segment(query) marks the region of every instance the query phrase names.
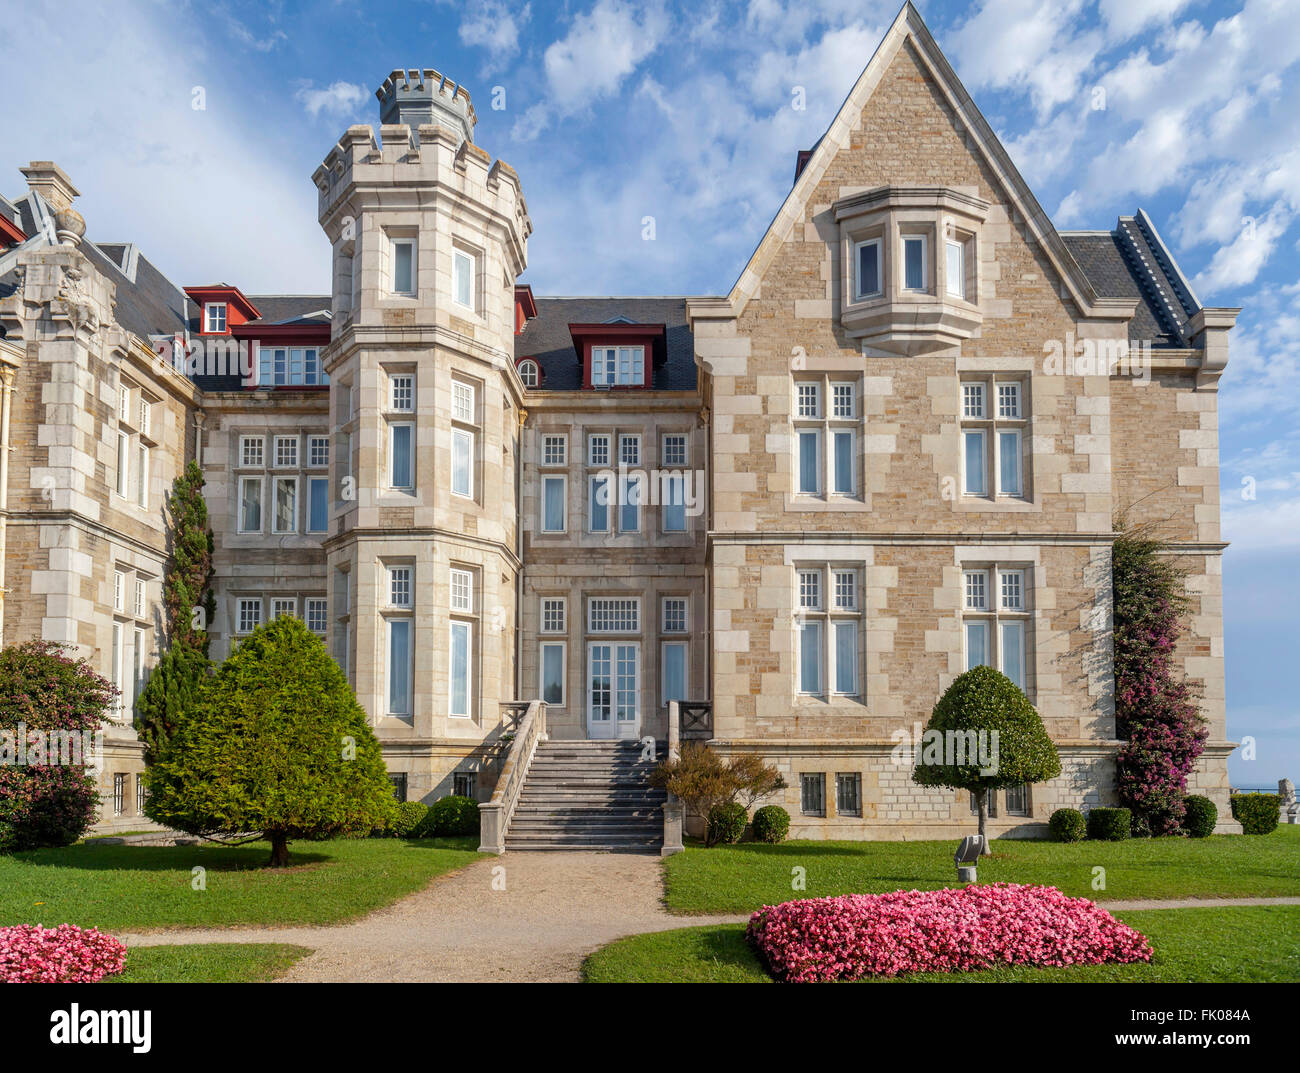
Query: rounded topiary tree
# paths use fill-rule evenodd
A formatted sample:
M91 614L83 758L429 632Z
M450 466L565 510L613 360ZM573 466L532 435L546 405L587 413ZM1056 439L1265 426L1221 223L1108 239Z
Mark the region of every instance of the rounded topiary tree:
M164 825L208 838L258 832L272 844L270 865L286 865L290 839L366 833L387 823L393 807L392 792L378 743L343 674L318 638L296 617L280 617L245 638L200 691L198 702L146 772L147 815Z
M978 666L958 676L944 693L934 709L916 753L913 781L919 785L968 790L975 795L978 811L978 827L986 854L990 852L987 840L988 792L999 788L1043 781L1060 775L1059 756L1035 708L1021 690L1004 674L988 666Z
M62 645L44 641L28 641L0 652L0 851L66 845L76 841L95 820L100 800L95 782L85 769L96 761L97 734L118 690L83 660L70 657Z

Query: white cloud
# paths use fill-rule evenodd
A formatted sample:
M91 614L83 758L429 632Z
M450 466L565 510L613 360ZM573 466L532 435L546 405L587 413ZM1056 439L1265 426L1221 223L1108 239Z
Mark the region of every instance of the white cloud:
M303 105L309 115L316 119L322 112L327 116L334 117L342 116L346 117L354 115L359 108L370 100L370 93L363 87L357 84L341 81L337 81L326 87L317 89L307 86L296 91L295 96Z
M477 4L470 7L459 27L459 38L463 44L485 48L490 55L484 71L497 70L519 52L519 30L531 19L531 3L518 9L502 0L478 0Z
M1195 277L1194 284L1202 295L1253 283L1271 256L1278 242L1294 218L1293 214L1279 201L1261 218L1248 217L1235 240L1217 250L1208 266Z
M1188 5L1191 0L1099 0L1099 12L1109 31L1116 37L1127 38L1155 23L1167 21Z

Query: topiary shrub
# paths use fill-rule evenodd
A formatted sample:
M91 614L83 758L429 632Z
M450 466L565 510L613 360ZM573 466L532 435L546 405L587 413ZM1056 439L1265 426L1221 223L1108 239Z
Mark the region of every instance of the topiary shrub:
M1231 795L1230 800L1232 815L1241 823L1244 834L1268 834L1275 830L1279 824L1281 800L1277 794L1252 793Z
M438 800L430 807L424 820L417 831L417 837L443 837L477 835L480 830L480 818L478 802L464 796L448 795Z
M739 841L743 834L748 820L747 809L737 801L716 805L710 809L707 819L707 842L711 845L719 843L733 844Z
M1004 787L1044 781L1059 776L1061 769L1057 751L1039 715L1024 693L1005 675L989 666L977 666L958 676L946 690L934 708L921 742L915 746L915 764L912 779L918 785L971 791L976 797L979 835L984 836L985 854L989 853L986 828L989 792Z
M416 832L425 820L429 811L429 807L418 801L405 801L397 804L392 818L384 832L391 837L404 838L418 837Z
M86 772L102 742L101 724L118 691L83 659L73 659L61 645L44 641L28 641L0 652L0 852L69 845L82 836L95 819L100 800L95 781Z
M264 625L242 640L203 688L195 708L174 731L145 773L147 816L169 827L205 837L260 833L271 845L271 866L287 865L289 840L363 834L388 824L395 802L379 744L342 671L316 635L298 618L285 616Z
M790 815L782 806L768 805L760 808L754 813L751 823L752 832L755 840L766 843L781 843L788 836L790 824Z
M1062 808L1053 812L1049 821L1049 828L1053 841L1065 843L1074 843L1083 839L1087 829L1086 822L1082 813L1078 810L1070 808Z
M1209 798L1199 795L1190 795L1184 801L1185 810L1182 825L1188 835L1195 838L1203 838L1212 834L1217 823L1217 807Z
M1087 815L1087 830L1088 838L1094 840L1118 841L1130 838L1132 821L1131 811L1127 808L1093 808Z

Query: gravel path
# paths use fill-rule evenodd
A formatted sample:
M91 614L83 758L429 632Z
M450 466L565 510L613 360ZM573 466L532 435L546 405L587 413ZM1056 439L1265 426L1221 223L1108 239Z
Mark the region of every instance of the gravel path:
M583 959L602 945L629 934L748 920L748 915L673 916L663 908L660 860L658 856L588 852L556 853L514 853L477 862L460 871L437 878L423 890L353 923L326 927L283 927L186 930L118 935L129 946L196 943L285 942L314 949L282 978L287 982L578 981ZM1101 903L1110 911L1300 904L1300 897L1115 901Z
M588 852L507 854L441 877L421 891L355 922L330 927L282 927L191 930L118 935L129 946L192 943L285 942L312 948L315 952L299 961L283 979L288 982L578 981L583 958L604 944L629 934L748 919L744 916L679 917L669 915L663 907L659 856Z

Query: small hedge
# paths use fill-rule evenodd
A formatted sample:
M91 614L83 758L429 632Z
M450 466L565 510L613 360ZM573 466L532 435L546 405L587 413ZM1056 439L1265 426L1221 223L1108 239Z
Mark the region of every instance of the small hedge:
M748 819L747 809L738 802L728 802L716 805L710 810L707 819L707 842L711 845L722 843L732 844L738 842L743 835Z
M1127 808L1094 808L1089 812L1087 820L1087 832L1089 839L1096 840L1117 841L1124 840L1130 837L1132 822L1131 810Z
M1078 810L1070 808L1062 808L1053 812L1049 821L1050 832L1053 840L1058 842L1069 843L1077 842L1083 839L1087 831L1086 821L1082 813Z
M426 817L429 810L423 803L416 801L399 802L395 807L393 816L384 832L390 837L405 838L415 837L418 829Z
M1212 834L1217 822L1217 807L1209 798L1199 795L1190 795L1184 801L1185 811L1181 826L1191 838L1203 838Z
M464 796L450 795L438 800L430 807L417 833L417 837L439 837L477 835L480 829L479 807L477 802Z
M1280 818L1281 797L1276 794L1251 793L1231 795L1230 800L1232 815L1241 823L1244 834L1269 834L1277 828Z
M783 807L775 805L768 805L757 809L752 819L752 833L756 841L775 844L784 841L788 835L790 824L790 815Z

